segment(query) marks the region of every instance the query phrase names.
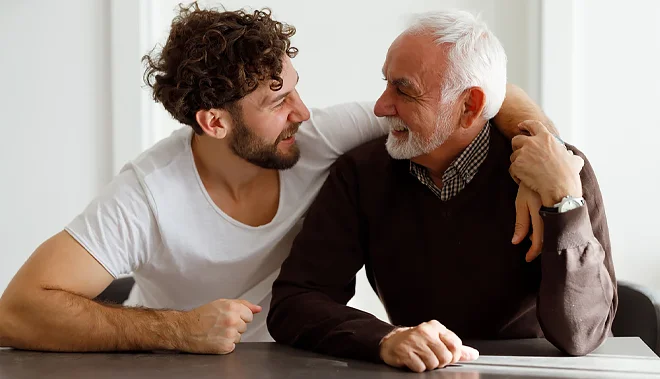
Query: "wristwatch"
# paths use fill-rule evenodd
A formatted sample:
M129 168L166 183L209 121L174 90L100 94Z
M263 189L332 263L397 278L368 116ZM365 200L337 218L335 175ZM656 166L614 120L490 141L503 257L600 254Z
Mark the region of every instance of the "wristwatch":
M556 204L552 207L546 207L542 206L540 211L551 213L564 213L582 206L585 204L585 199L581 197L565 196L560 202Z

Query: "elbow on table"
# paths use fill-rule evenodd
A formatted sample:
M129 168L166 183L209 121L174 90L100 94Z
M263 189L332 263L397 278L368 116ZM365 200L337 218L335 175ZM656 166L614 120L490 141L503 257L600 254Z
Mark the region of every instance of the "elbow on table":
M286 323L285 318L281 317L278 311L277 306L272 307L275 304L272 304L267 317L267 328L271 336L276 342L284 344L291 344L290 338L287 338L287 333L283 333L286 327Z
M17 323L21 320L21 316L15 310L16 308L9 305L6 300L0 300L0 347L19 347L16 341L24 340L26 336L21 336L19 331L24 329L17 327Z
M558 349L567 354L573 356L583 356L589 354L599 347L604 342L608 335L608 333L594 330L578 330L563 338L557 339L548 338Z

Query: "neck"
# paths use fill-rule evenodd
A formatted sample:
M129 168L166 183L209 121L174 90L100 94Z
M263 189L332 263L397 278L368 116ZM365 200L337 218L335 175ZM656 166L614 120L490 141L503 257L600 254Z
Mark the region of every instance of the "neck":
M257 166L235 155L225 140L219 140L203 135L193 134L192 145L192 151L196 167L205 186L216 188L220 188L227 192L236 200L240 198L243 193L252 191L262 180L270 175L277 174L276 170L265 169Z
M484 120L478 120L467 128L459 127L455 132L451 134L449 138L437 148L429 153L412 159L412 161L427 168L431 176L435 179L441 179L444 173L451 164L470 144L474 140L484 127L487 122Z

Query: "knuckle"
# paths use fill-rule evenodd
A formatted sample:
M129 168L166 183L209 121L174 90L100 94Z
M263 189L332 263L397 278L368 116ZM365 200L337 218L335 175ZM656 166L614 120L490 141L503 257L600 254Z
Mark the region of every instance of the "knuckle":
M422 325L426 325L426 326L434 329L438 329L442 327L442 324L438 321L434 319L427 322L422 324Z
M230 302L228 306L228 309L233 312L238 312L240 311L242 307L240 303L236 302Z
M224 319L222 324L227 327L231 327L236 325L238 321L237 319L240 318L235 314L228 314Z
M447 329L443 324L436 320L432 320L431 323L434 329L434 332L443 333L446 331L447 331Z
M419 342L424 341L428 341L432 339L435 333L433 328L429 326L421 326L417 328L416 329L415 334L411 336L410 340L413 344L415 341Z
M554 143L556 140L554 136L552 134L548 133L544 133L543 132L542 137L546 143Z
M240 334L239 333L235 328L231 327L224 329L223 333L224 337L231 339L237 338L236 337Z
M448 350L444 350L441 355L441 357L438 357L439 361L439 366L443 367L452 362L453 356L453 354Z
M447 350L451 353L457 350L458 350L459 346L453 338L454 337L446 336L444 341L443 341L445 346Z
M460 337L457 336L459 335L454 334L454 341L457 346L457 349L461 347L459 346L462 346L462 341Z
M414 359L416 354L412 351L410 350L406 352L405 357L406 361L410 362L416 360Z

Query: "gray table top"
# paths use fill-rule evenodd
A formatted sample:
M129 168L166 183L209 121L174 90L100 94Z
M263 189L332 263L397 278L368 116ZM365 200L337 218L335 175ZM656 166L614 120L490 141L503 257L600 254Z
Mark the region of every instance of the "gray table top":
M0 379L37 378L80 378L91 377L95 379L116 378L225 378L294 379L369 378L392 379L417 377L424 378L480 379L505 378L660 378L660 359L638 338L609 338L595 353L582 357L565 357L544 339L500 341L471 341L472 345L480 350L481 357L475 361L420 374L394 369L382 364L375 364L335 358L298 350L273 343L244 343L239 345L234 353L224 356L198 355L171 353L149 353L131 354L119 353L101 354L45 353L0 349Z

